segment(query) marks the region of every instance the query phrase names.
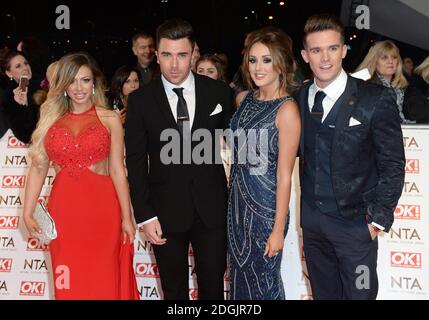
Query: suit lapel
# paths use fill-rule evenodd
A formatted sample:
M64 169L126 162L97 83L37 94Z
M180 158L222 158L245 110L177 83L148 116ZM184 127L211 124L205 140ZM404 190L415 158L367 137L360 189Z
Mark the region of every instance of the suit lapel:
M357 101L357 89L356 82L349 75L348 77L347 84L344 92L340 98L339 98L334 106L340 103L337 115L334 134L333 141L333 148L330 156L334 159L334 155L336 155L336 149L339 145L338 140L342 132L344 127L348 126L348 121L355 106Z
M302 132L300 142L300 159L303 160L304 152L304 141L305 129L304 124L305 126L305 114L306 110L305 108L309 109L308 102L309 89L313 82L308 81L310 82L306 83L300 91L299 98L299 103L301 115L301 128Z
M191 131L194 131L200 128L204 128L204 120L206 116L207 106L209 105L209 101L208 96L203 83L200 79L199 76L194 73L195 85L195 115L194 120Z
M331 110L335 108L339 104L339 109L337 115L335 128L333 142L333 149L331 153L331 158L336 154L335 150L338 145L338 139L344 127L348 125L348 121L355 105L357 100L357 88L356 83L349 75L348 77L346 87L344 92L336 102ZM300 90L299 99L300 108L301 114L301 128L300 153L301 171L303 167L304 154L305 116L306 109L305 108L309 109L308 101L309 89L313 82L309 82Z
M158 107L164 116L165 120L167 121L169 129L170 128L174 128L178 129L178 127L174 117L171 110L170 105L161 79L160 77L157 79L153 81L157 81L154 92L155 94L155 99L157 102Z
M357 100L357 89L355 81L349 76L348 77L346 87L344 92L335 104L333 108L335 108L338 103L339 105L339 109L337 115L335 128L334 139L334 145L335 145L341 132L345 126L348 126L348 121L350 117L354 107Z

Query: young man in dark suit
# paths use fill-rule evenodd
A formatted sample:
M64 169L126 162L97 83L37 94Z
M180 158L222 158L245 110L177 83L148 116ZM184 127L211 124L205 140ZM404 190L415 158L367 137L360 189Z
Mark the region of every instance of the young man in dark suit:
M154 246L154 252L158 267L165 299L189 300L189 274L188 255L189 243L192 244L200 299L223 299L224 291L223 277L226 266L226 228L227 184L222 162L209 161L196 163L191 155L194 148L201 140L191 141L190 136L197 131L205 131L212 138L204 141L210 150L205 149L203 153L213 160L217 155L220 160L219 139L215 139L215 130L228 128L232 110L232 99L229 87L225 83L191 73L191 59L195 41L193 35L192 27L185 20L168 20L157 28L157 49L156 53L162 76L131 95L129 100L127 121L125 127L126 157L132 202L137 223L143 223L144 234ZM180 137L179 150L181 161L166 162L166 145L171 142L161 138L161 134L173 131ZM188 142L192 144L190 149L185 146Z
M337 17L329 15L317 15L309 18L305 25L304 48L301 53L313 72L314 80L304 85L298 97L302 119L302 135L300 147L301 205L301 223L306 261L314 299L375 299L379 290L376 270L378 245L377 236L381 231L388 232L394 220L393 214L403 189L405 160L400 120L395 103L386 89L348 76L342 68L342 61L348 50L344 43L344 29Z

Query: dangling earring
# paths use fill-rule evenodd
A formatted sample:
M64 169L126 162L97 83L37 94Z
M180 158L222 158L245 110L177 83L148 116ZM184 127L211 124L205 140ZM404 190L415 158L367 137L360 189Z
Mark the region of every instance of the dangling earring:
M93 84L93 95L95 95L95 86Z
M10 80L13 81L13 77L10 77Z
M67 93L68 92L64 91L64 97L67 98Z

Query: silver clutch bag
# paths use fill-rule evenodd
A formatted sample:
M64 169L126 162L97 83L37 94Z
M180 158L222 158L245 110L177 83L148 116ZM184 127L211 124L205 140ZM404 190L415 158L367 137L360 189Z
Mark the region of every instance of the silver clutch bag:
M42 244L49 244L53 240L57 238L57 232L54 221L46 208L42 203L38 202L34 212L33 217L39 226L42 232L38 234L38 238Z

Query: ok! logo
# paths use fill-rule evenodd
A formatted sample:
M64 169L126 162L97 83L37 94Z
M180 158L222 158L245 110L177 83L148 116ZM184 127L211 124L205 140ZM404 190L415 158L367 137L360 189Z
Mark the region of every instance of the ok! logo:
M12 269L12 265L13 259L9 258L0 258L0 272L10 272Z
M27 251L48 251L49 249L48 245L46 245L40 242L40 240L36 238L29 238L27 244Z
M420 172L419 160L417 159L407 159L405 169L407 174L419 174Z
M9 136L7 146L7 148L26 148L29 146L22 142L14 136Z
M413 268L418 268L418 269L422 268L422 254L420 253L404 252L391 252L391 265L392 267Z
M401 204L396 207L394 214L395 219L412 220L420 220L421 218L421 210L420 205Z
M189 296L190 300L198 300L198 289L194 288L190 288L189 291Z
M24 188L25 186L26 176L24 175L14 176L16 175L5 175L7 176L3 176L2 183L2 187L5 188Z
M137 263L136 266L136 277L154 278L158 278L160 277L157 264L151 263Z
M43 296L45 293L46 284L45 282L27 281L23 281L22 283L21 281L20 291L20 295L25 296Z
M0 229L18 229L19 221L19 217L17 216L0 216Z

